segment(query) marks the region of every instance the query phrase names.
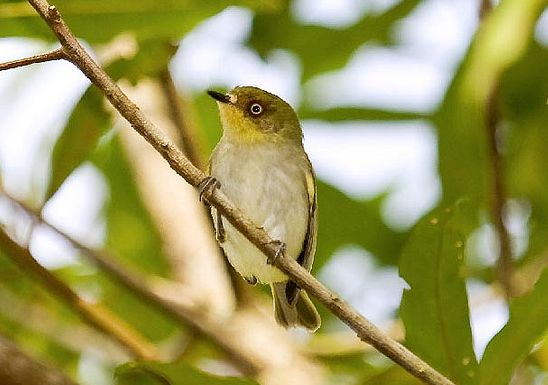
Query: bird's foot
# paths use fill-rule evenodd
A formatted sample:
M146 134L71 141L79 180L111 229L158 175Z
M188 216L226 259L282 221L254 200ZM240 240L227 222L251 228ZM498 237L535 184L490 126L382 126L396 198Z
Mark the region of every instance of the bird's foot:
M249 284L253 286L257 284L258 281L256 277L254 276L250 276L248 277L243 277L245 281Z
M271 242L270 243L275 245L276 249L275 255L273 256L268 256L267 260L267 264L272 265L274 264L277 259L281 256L283 256L286 250L286 244L283 242L279 240L275 240Z
M226 239L226 235L222 216L218 210L216 210L216 221L217 227L216 225L215 232L216 238L219 243L223 243Z
M200 193L199 196L200 200L209 205L209 202L207 202L207 199L204 199L204 193L211 189L219 189L221 186L220 182L215 178L210 176L207 176L201 181L197 187Z

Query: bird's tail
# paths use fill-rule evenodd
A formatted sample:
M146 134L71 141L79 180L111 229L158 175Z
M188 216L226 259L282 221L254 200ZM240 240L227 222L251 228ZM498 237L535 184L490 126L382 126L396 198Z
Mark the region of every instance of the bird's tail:
M302 326L313 332L317 330L321 324L321 320L318 312L305 291L299 290L294 300L290 302L287 297L286 288L288 281L271 284L271 288L273 297L275 317L278 324L286 328L298 326Z

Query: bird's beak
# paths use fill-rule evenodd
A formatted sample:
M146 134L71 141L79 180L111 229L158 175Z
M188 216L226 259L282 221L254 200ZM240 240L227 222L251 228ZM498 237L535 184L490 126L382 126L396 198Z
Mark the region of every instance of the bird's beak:
M229 95L221 93L216 91L210 90L207 91L207 92L209 96L210 96L214 99L222 103L230 103L231 101Z

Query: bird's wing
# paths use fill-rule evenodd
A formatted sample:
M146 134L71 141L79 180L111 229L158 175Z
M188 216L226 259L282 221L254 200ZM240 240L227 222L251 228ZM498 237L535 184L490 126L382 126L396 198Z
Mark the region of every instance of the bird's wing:
M302 251L297 258L297 262L304 267L307 271L311 270L314 258L316 248L318 223L317 216L317 199L315 178L311 164L307 156L306 160L309 166L305 172L306 189L308 197L308 209L309 214L307 231L304 239ZM290 304L295 304L298 297L297 295L300 289L291 279L286 285L286 296Z
M317 219L317 195L315 177L310 162L307 157L308 164L310 166L305 175L309 208L309 216L307 232L305 238L302 251L297 260L307 271L310 271L313 263L316 248L318 224Z

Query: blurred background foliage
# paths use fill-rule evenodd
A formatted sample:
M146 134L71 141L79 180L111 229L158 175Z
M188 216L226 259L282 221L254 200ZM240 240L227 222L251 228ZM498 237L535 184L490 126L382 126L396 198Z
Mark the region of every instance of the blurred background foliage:
M290 61L293 92L281 86L277 91L292 102L304 122L305 138L327 130L335 139L349 124L361 130L417 121L434 138L436 181L419 187L418 197L437 195L409 221L393 222L401 214L388 204L396 189L391 183L372 194L356 193L338 184L319 166L320 231L314 273L437 369L459 384L548 384L548 301L548 275L542 272L548 261L548 96L548 26L545 0L502 0L480 20L480 1L462 0L474 13L470 37L451 65L444 68L447 81L438 100L428 108L400 106L397 94L385 104L359 100L362 90L383 93L358 77L338 82L337 74L351 67L360 53L371 48L388 52L411 50L401 29L423 10L447 5L449 0L342 1L337 7L353 5L356 10L347 21L306 19L320 6L307 1L97 0L60 0L55 2L73 32L94 51L110 75L127 85L151 79L160 82L170 67L179 91L187 124L194 125L193 135L202 159L206 159L221 134L216 108L200 86L187 84L192 70L180 64L195 52L187 50L189 35L230 12L248 15L250 22L236 48L265 64ZM206 372L233 373L233 369L213 367L211 362L226 362L215 346L136 298L134 293L112 282L100 269L85 262L74 249L52 234L43 235L49 242L33 240L31 221L5 199L0 201L1 226L19 239L30 239L30 249L42 263L83 296L100 302L159 347L179 345L188 338L195 340L173 363L131 363L115 368L130 360L113 342L85 327L69 308L55 299L0 251L0 333L9 337L33 356L57 366L80 384L248 384L247 379L214 377ZM86 196L96 194L99 205L85 230L67 229L84 238L93 232L88 242L112 252L126 265L147 275L168 278L173 276L160 233L144 204L127 154L121 145L115 116L96 89L83 84L68 102L59 118L45 121L58 128L43 137L37 149L11 139L9 132L21 130L4 117L0 122L0 173L4 189L48 215L48 206L62 210L67 182L90 169L101 176ZM416 380L377 353L354 342L346 344L349 331L322 308L323 326L315 336L293 335L296 344L327 370L326 382L336 384L417 384ZM51 32L26 2L11 0L0 3L0 42L32 43L42 52L54 43ZM40 81L35 67L9 80L0 92L3 115L9 114L29 84ZM501 215L510 241L511 269L505 291L499 272L500 230L494 216ZM339 147L340 140L314 151L314 141L308 144L313 160L337 156L352 164L351 152ZM494 158L498 156L503 198L502 213L495 213ZM24 167L11 161L7 149L40 153ZM242 77L206 78L207 87L232 88ZM29 116L40 121L39 97L22 101ZM16 181L20 168L29 167L31 177ZM407 207L415 206L417 197L403 191ZM78 216L78 195L69 206L73 218ZM270 299L257 289L251 292L263 303ZM222 69L224 59L212 54L213 63ZM3 52L4 60L18 58L13 53ZM489 147L492 133L497 151ZM348 183L360 184L360 174ZM50 254L66 255L58 261ZM397 151L388 155L398 161Z

